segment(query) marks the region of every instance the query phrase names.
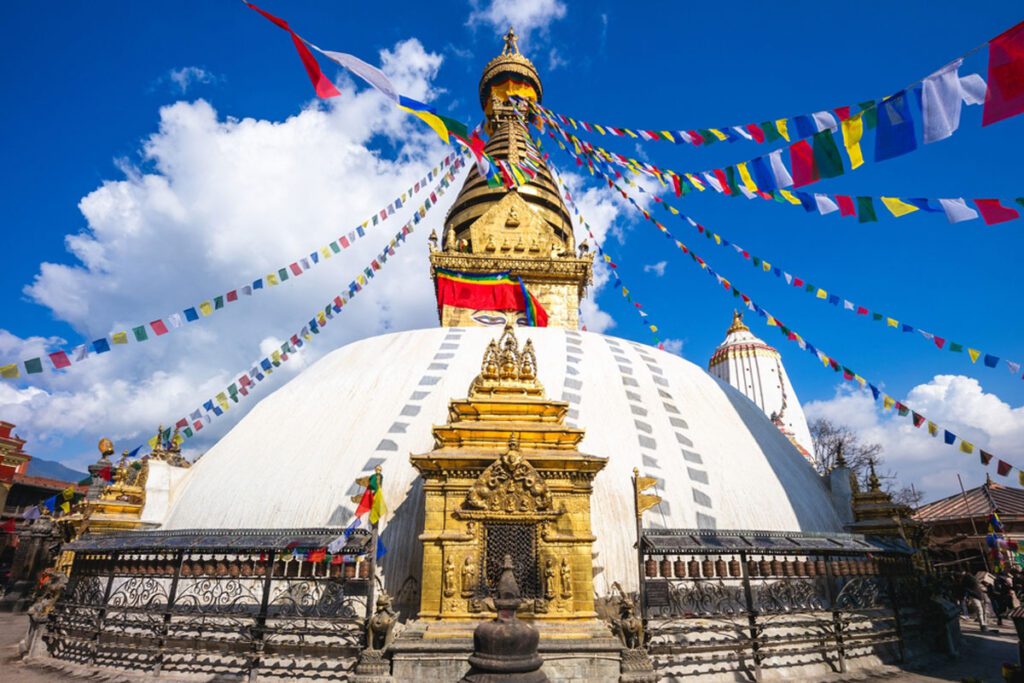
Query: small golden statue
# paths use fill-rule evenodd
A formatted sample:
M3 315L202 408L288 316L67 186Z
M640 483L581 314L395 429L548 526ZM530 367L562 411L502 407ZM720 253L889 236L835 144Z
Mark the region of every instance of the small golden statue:
M467 597L472 596L476 589L476 570L472 556L466 556L461 570L462 588L462 593L463 597Z
M451 597L456 593L455 584L455 567L451 557L448 557L445 563L443 579L444 587L444 595L447 597Z
M567 559L563 557L561 563L560 571L561 595L562 599L572 599L572 582L571 571Z

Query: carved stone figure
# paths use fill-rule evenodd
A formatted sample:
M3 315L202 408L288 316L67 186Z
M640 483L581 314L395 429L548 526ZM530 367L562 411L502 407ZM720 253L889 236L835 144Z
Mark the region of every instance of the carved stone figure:
M376 609L367 626L367 649L374 651L386 651L391 644L398 617L391 607L391 598L387 593L382 591L377 600Z
M620 639L627 649L636 649L642 646L643 637L641 620L635 615L634 606L631 600L624 598L620 604L620 617L612 619L612 630Z
M438 251L438 236L435 230L432 229L430 234L428 238L428 248L430 252L434 252Z
M588 241L585 238L579 245L578 249L579 257L583 258L589 255L590 249Z
M453 226L449 226L448 230L445 235L444 248L445 251L456 251L456 235Z
M36 591L35 600L27 612L33 623L37 625L43 623L52 611L56 603L68 582L67 576L62 572L53 568L48 568L39 575Z
M445 563L443 575L444 591L444 595L447 597L451 597L456 593L455 571L455 567L451 557L448 557Z
M566 558L563 557L561 562L560 571L561 595L562 599L572 599L572 584L571 569Z
M461 570L462 594L465 597L471 596L474 592L476 588L476 569L472 556L466 556Z
M548 558L545 563L544 576L545 597L549 600L555 599L556 593L556 577L552 559Z
M509 208L509 209L505 223L505 227L512 229L520 226L520 222L518 216L518 212L514 206Z

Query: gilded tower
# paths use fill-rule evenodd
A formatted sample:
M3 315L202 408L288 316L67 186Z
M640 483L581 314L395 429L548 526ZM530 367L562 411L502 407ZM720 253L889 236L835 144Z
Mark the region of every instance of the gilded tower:
M579 303L592 279L592 260L585 244L577 251L570 216L547 166L534 147L527 128L528 105L513 98L541 102L543 87L533 63L519 52L516 34L510 29L502 52L485 66L478 88L489 140L483 150L491 157L515 165L528 156L539 170L528 183L512 188L490 186L474 166L446 218L442 246L431 251L431 274L436 280L438 268L474 275L486 275L505 272L521 280L548 313L548 325L577 329ZM501 325L519 320L513 311L481 311L438 304L441 326Z

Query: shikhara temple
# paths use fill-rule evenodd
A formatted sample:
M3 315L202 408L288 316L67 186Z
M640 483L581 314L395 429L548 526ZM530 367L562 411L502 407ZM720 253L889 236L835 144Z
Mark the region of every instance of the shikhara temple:
M543 99L542 77L508 32L502 52L484 66L479 86L488 158L514 164L528 158L535 175L526 183L492 184L473 163L428 252L440 325L368 338L334 350L262 401L193 464L163 438L140 465L117 457L112 443L104 442L89 495L60 526L45 514L19 549L19 562L31 563L61 540L53 598L37 612L29 657L69 671L127 671L196 680L456 681L480 663L490 640L473 632L502 613L536 628L542 671L552 681L807 680L827 674L871 670L928 650L947 622L928 597L906 529L906 512L881 491L876 477L861 491L842 461L825 476L813 469L808 425L778 351L755 336L737 312L707 368L645 344L581 330L578 311L592 281L593 251L575 235L572 212L528 130L532 103ZM375 526L349 526L364 496L382 496L387 509Z

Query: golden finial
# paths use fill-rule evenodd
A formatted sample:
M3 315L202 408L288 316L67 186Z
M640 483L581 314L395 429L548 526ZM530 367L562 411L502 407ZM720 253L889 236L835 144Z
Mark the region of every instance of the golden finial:
M511 54L520 54L518 46L518 37L514 30L514 28L510 26L508 33L504 37L504 48L502 54L506 55Z
M114 447L112 441L108 438L101 438L98 444L98 448L101 453L101 456L105 458L113 454L114 452Z
M727 331L727 335L735 332L744 331L749 331L749 329L743 321L743 314L737 310L734 309L734 314L732 323Z

